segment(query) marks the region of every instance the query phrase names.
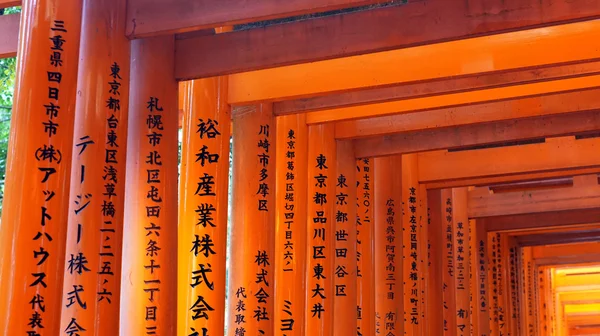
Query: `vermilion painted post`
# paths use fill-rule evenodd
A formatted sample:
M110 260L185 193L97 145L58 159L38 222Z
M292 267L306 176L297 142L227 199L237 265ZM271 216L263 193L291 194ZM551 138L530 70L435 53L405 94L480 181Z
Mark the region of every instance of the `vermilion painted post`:
M307 194L308 168L307 162L308 132L304 114L277 117L276 194L276 230L275 261L275 336L305 336L306 289L307 255L307 232L306 227L308 198Z
M374 273L374 220L373 216L374 210L374 181L373 177L374 167L374 159L366 158L356 160L357 196L357 304L357 334L364 336L371 336L375 335L375 296Z
M337 152L336 156L335 197L335 225L334 284L334 336L357 335L357 316L356 312L357 292L357 243L356 222L357 206L355 201L357 196L355 166L355 159L352 141L338 141L336 145Z
M335 288L334 283L335 266L334 259L337 254L335 247L335 213L334 208L335 202L337 158L334 134L334 126L330 124L309 126L308 143L308 213L307 227L308 250L307 287L307 322L306 335L329 336L333 335L334 325L333 326Z
M38 0L23 0L22 5L15 93L10 133L0 240L0 335L31 335L40 334L57 335L65 330L60 329L66 236L69 199L69 192L77 80L82 1Z
M130 41L125 36L126 1L84 0L78 82L78 94L75 113L74 149L71 173L69 215L67 236L65 273L61 322L61 331L86 329L88 334L97 335L119 334L119 322L123 225L129 92Z
M242 334L273 335L275 323L274 310L275 224L276 204L275 200L276 180L276 136L277 132L271 104L261 104L233 116L233 159L231 241L228 306L228 335L233 336Z
M177 253L178 179L178 85L173 76L174 60L174 40L172 36L166 36L133 41L131 51L131 78L127 151L127 163L123 245L123 259L121 289L121 321L120 334L125 335L170 335L176 333L177 275L177 264L174 257ZM190 308L202 316L206 307L201 300ZM198 193L206 192L199 180Z
M185 113L183 124L182 156L180 182L180 212L178 238L178 334L185 335L194 334L223 335L225 316L227 229L229 171L230 131L231 118L229 106L225 98L227 91L227 77L218 77L190 81L187 85L188 92L184 101ZM194 307L197 301L204 301L204 311L199 315Z

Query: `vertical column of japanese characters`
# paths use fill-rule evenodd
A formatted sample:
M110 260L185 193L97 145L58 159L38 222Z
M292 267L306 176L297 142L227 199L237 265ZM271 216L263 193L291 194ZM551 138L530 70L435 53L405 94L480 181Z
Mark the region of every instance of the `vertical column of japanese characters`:
M460 295L460 301L457 297L456 313L457 319L457 327L458 335L462 336L471 331L468 327L469 321L470 321L468 313L469 309L467 299L470 293L464 293L468 290L465 283L466 279L465 272L465 232L464 223L460 221L456 223L455 238L456 244L455 248L456 268L456 294L458 298Z
M397 302L397 274L396 251L397 247L396 240L396 208L395 201L392 197L386 200L386 234L385 238L386 242L385 249L387 262L386 267L387 275L386 273L385 285L387 289L387 299L393 302ZM385 325L385 331L384 335L389 336L396 336L396 324L398 321L398 313L396 309L387 311L384 319Z
M408 200L408 207L409 211L408 215L409 221L409 251L410 251L408 260L404 261L409 263L409 274L408 293L404 294L409 296L411 305L410 314L410 324L415 326L419 325L419 304L420 300L419 293L419 271L418 267L419 263L419 254L418 256L419 247L417 217L417 195L415 186L408 187L409 195Z
M356 224L357 236L357 290L358 294L357 311L357 336L370 335L375 329L374 319L375 315L374 297L375 293L374 289L373 258L373 239L374 241L372 218L372 204L371 200L372 188L371 173L372 175L371 159L366 158L357 160L357 220Z
M52 185L49 181L52 175L56 173L62 161L62 152L66 148L58 148L53 145L52 137L57 134L60 123L59 88L62 78L61 68L64 66L62 57L63 47L66 42L67 32L64 21L55 20L51 28L51 40L49 61L52 71L47 71L48 90L47 94L49 102L43 106L48 121L43 123L43 132L48 135L48 141L37 148L34 154L37 161L43 163L37 168L43 173L42 184ZM49 234L46 226L52 223L52 215L46 206L59 191L48 189L43 191L41 199L41 209L40 228L38 232L33 238L34 243L33 257L40 272L31 273L33 279L29 286L35 288L36 293L30 301L32 312L28 325L31 330L27 334L36 335L45 327L42 323L45 310L44 299L45 290L48 286L44 269L45 262L51 257L49 251L42 246L52 243L53 237Z
M453 319L454 313L450 308L454 309L454 269L453 228L453 215L452 200L449 196L445 201L445 222L446 220L445 239L446 243L444 248L446 261L444 265L443 282L443 304L444 310L443 314L444 318L443 325L444 323L444 333L454 334L454 331L450 332L450 329L454 327Z
M154 302L156 293L161 291L161 280L158 273L155 274L156 270L161 268L160 263L157 263L158 256L161 249L161 236L160 234L161 226L154 222L160 219L162 204L162 199L161 192L157 187L161 182L161 172L162 160L161 149L160 145L163 134L164 126L161 120L163 109L159 103L159 98L150 96L147 105L147 114L146 118L148 127L146 135L151 149L144 164L147 174L146 178L148 203L145 206L146 212L146 221L145 225L146 237L146 243L143 267L145 271L143 279L144 285L143 291L147 294L147 300L145 308L145 326L147 334L161 334L156 323L158 314L158 307Z
M286 154L287 161L286 170L286 184L284 199L284 223L286 240L284 244L282 260L285 262L281 265L283 272L297 272L301 271L293 268L297 263L294 263L294 233L298 234L297 230L294 230L295 224L294 217L295 219L295 181L296 177L294 172L296 161L296 153L295 149L296 141L295 131L290 128L287 133ZM289 300L284 300L282 312L287 317L280 320L281 325L280 328L284 336L287 335L285 332L294 330L294 319L292 307L293 302ZM280 285L285 287L285 284Z
M258 322L259 328L258 333L260 335L273 332L270 330L266 330L265 326L269 326L269 323L261 323L261 321L268 321L273 317L268 315L274 305L268 305L268 300L273 294L270 284L268 275L273 273L270 257L267 250L262 250L258 249L255 260L256 268L256 278L255 282L259 287L257 291L253 291L256 302L256 306L253 317ZM271 165L269 149L271 144L270 129L269 124L260 125L258 132L259 139L256 146L259 148L258 158L261 169L259 173L259 183L257 193L259 197L257 206L259 211L273 211L270 208L267 197L270 191L270 187L266 180L271 172L269 170Z
M201 234L195 234L189 250L193 255L198 267L192 271L189 286L192 293L192 303L188 310L188 316L190 328L190 335L209 335L209 326L195 321L208 321L211 313L215 310L208 300L208 291L215 292L215 283L209 278L213 271L212 264L217 264L223 259L216 255L216 250L214 238L218 225L225 225L220 221L215 219L215 212L220 211L225 211L225 209L218 209L214 206L218 203L219 193L224 191L215 187L215 175L221 156L212 150L221 150L222 135L219 129L218 120L199 118L196 132L201 142L201 146L197 151L195 163L200 165L203 169L199 175L197 187L194 193L198 198L198 203L195 210L196 216L196 227ZM216 244L224 244L224 241L217 241ZM223 175L217 178L225 178Z

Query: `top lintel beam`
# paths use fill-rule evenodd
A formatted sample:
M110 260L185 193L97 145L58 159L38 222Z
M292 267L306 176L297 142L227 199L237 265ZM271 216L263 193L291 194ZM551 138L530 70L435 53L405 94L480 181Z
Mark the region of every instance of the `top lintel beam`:
M180 79L200 78L345 57L404 48L551 25L600 18L600 0L578 0L528 1L526 6L519 1L481 0L410 0L406 5L381 8L274 25L263 28L178 40L176 46L176 76Z
M20 6L22 2L21 0L0 0L0 9L5 8L17 6Z
M131 38L137 38L184 32L208 28L213 28L272 19L282 18L305 14L323 12L345 8L356 7L385 2L385 0L289 0L285 1L269 0L257 0L253 1L241 0L128 0L127 11L127 35Z

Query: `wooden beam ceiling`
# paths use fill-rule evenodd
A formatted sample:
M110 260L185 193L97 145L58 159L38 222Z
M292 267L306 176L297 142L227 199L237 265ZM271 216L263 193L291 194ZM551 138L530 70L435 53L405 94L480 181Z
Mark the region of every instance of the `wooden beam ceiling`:
M555 64L600 59L600 51L592 41L600 34L600 20L576 23L435 44L358 56L235 74L230 76L229 102L234 105L242 105L260 101L273 101L314 96L323 94L436 79ZM435 60L435 66L424 60Z
M427 97L478 90L525 84L583 76L600 74L600 60L582 63L545 66L532 69L516 69L505 72L481 74L459 78L443 79L379 88L348 92L302 99L274 102L274 114L282 115L323 110L384 102Z
M575 140L571 137L548 139L546 143L492 148L454 152L440 151L417 154L419 159L419 181L423 183L469 179L511 175L512 174L537 173L557 171L568 171L572 169L589 168L600 168L600 157L597 153L600 149L600 139L596 138Z
M538 230L542 228L558 227L600 223L600 209L587 209L583 210L556 211L544 213L540 213L516 215L508 215L478 219L477 224L485 228L486 231L493 232L508 232L528 230Z
M298 15L323 12L345 8L355 7L386 2L386 0L289 0L285 1L269 0L252 1L242 0L127 0L127 35L131 38L137 38L183 32L208 28L212 28L272 19L291 17Z
M491 34L575 21L588 20L600 17L600 0L590 0L528 1L526 6L518 1L480 0L409 0L406 5L306 20L213 36L205 36L177 41L177 78L199 78L316 61L397 49ZM187 19L177 25L191 25ZM194 9L182 14L191 17ZM160 26L175 24L168 21Z
M600 131L600 110L574 113L540 116L541 117L508 120L489 123L461 125L452 128L448 127L400 133L387 136L374 137L354 140L355 155L359 158L385 156L410 153L423 152L445 149L453 149L474 146L496 144L519 140L524 140L580 134L590 132Z
M17 53L19 30L20 14L11 14L9 15L0 15L0 58L15 57Z
M336 139L350 139L424 130L506 120L541 116L545 115L580 112L600 109L600 101L596 98L600 96L600 88L576 92L558 93L541 96L516 99L465 106L438 109L422 112L344 121L336 123Z
M576 186L568 188L564 188L541 190L537 190L522 192L511 192L496 194L489 192L489 188L478 188L469 192L469 205L468 212L469 218L476 218L533 213L557 211L576 209L587 209L600 208L600 185L596 184L583 187Z
M538 266L558 265L562 265L578 263L600 262L600 242L581 242L583 243L571 244L548 245L542 246L532 246L532 256ZM565 285L567 281L560 281L568 278L572 285L580 284L585 284L588 279L600 278L600 275L596 274L588 276L557 276L555 279L555 285L558 287Z
M600 242L600 229L592 229L590 230L581 230L566 232L559 232L523 235L516 238L517 243L521 246L539 246L543 245L566 244L588 242Z
M600 88L600 75L587 76L550 81L471 91L455 93L444 95L410 99L340 108L322 111L308 112L306 116L307 124L315 124L373 117L380 117L388 115L429 111L435 109L469 106L490 102L498 102L522 98L533 98L557 93Z

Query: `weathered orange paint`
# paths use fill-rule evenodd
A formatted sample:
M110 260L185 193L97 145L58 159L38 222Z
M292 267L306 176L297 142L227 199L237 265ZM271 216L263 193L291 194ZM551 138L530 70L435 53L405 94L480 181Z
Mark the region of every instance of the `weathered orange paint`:
M471 234L475 237L475 241L476 265L473 276L475 277L476 289L476 297L478 316L476 334L478 336L490 335L490 325L491 301L488 295L490 291L488 269L489 261L488 252L489 246L485 226L477 225L477 221L471 221Z
M497 238L499 234L495 232L488 232L487 237L488 247L489 245L488 254L488 276L489 290L488 294L490 305L490 336L499 336L499 301L498 291L497 270L498 260L497 256L498 252L498 245Z
M307 232L305 225L307 218L307 210L308 152L308 131L303 114L299 114L277 118L276 161L276 207L275 284L275 336L305 336L305 315L306 311L305 298L307 288L306 284L307 258Z
M426 256L422 255L426 252L426 240L423 240L423 231L422 227L424 219L422 215L422 198L426 196L419 187L418 178L418 160L415 154L402 155L402 190L403 212L402 222L403 234L403 246L404 314L405 323L404 332L409 335L424 335L425 326L424 313L425 306L424 265L422 261Z
M224 332L225 310L228 197L229 170L230 131L231 119L230 108L224 98L227 91L227 77L217 77L192 81L188 83L188 94L184 96L185 115L183 125L182 156L180 182L180 211L178 241L178 334L208 333L209 335L222 336ZM213 309L207 309L205 318L199 318L193 307L200 297ZM214 184L210 193L196 193L199 181L210 179ZM210 270L206 275L206 280L201 277L203 269Z
M469 222L467 212L468 205L467 188L452 188L453 212L453 240L455 273L454 280L456 299L456 306L455 313L457 322L457 331L456 335L463 336L470 334L470 317L469 313L470 307L470 294L469 271L470 266L469 249Z
M496 266L497 268L498 296L499 300L498 305L498 319L499 335L507 335L510 333L511 323L508 312L509 302L510 298L508 288L509 281L508 283L509 251L508 247L509 245L509 235L501 233L497 235L497 257L498 261Z
M245 112L233 115L233 160L231 236L230 244L231 248L229 269L234 271L229 272L228 319L228 335L233 336L242 329L249 333L273 335L274 323L274 302L275 226L276 204L275 200L276 126L271 104L261 104ZM245 306L245 311L235 308Z
M335 288L334 281L335 267L334 260L336 255L335 244L335 212L336 162L337 155L334 134L334 129L332 125L316 125L308 128L308 185L307 230L308 248L307 289L307 305L306 309L307 319L306 335L329 336L333 335L334 325L333 326Z
M428 213L428 222L427 226L428 240L428 258L429 262L428 266L427 289L427 302L426 307L428 319L428 331L430 335L444 335L444 320L443 313L444 309L443 290L443 267L445 259L444 251L445 241L445 227L444 223L445 213L445 201L441 197L441 190L427 190Z
M367 158L356 160L357 196L357 289L358 294L357 301L357 331L364 336L373 336L375 331L375 296L374 273L374 220L373 216L374 210L374 181L373 177L374 167L374 159Z
M600 56L600 51L588 42L594 39L600 30L600 23L591 20L582 22L481 37L404 49L282 67L240 73L231 75L231 88L228 99L231 104L242 104L265 100L281 100L293 97L307 97L330 92L340 92L364 88L435 79L489 72L531 67L556 63L565 63L593 59ZM432 67L423 59L436 59L436 67ZM438 55L454 55L442 59Z
M177 264L174 260L177 249L178 194L177 190L178 172L178 86L173 76L173 36L132 41L131 53L131 77L127 155L127 164L125 204L123 258L121 290L121 322L120 333L124 335L139 335L154 332L167 335L176 334Z
M385 335L404 335L403 328L404 324L402 291L403 287L402 252L402 212L401 157L386 157L374 159L375 167L374 175L375 201L374 207L375 233L374 241L375 249L375 286L376 326L375 333Z
M56 335L60 333L60 312L67 225L72 148L82 1L26 0L23 4L20 24L16 86L10 133L0 243L0 333L4 335L25 335L29 332Z
M453 225L454 211L453 204L452 189L441 189L443 232L444 231L442 248L443 254L442 258L443 262L442 274L443 288L442 294L443 304L443 335L448 336L455 336L457 331L456 303L456 288L454 284L456 275L454 244L454 234Z
M75 144L71 172L70 197L66 252L66 261L61 320L61 331L70 330L74 321L92 335L116 335L119 331L121 272L121 257L123 230L129 89L130 42L125 36L125 1L85 0L83 6L78 92L75 115L74 140ZM83 272L74 271L70 266L79 257L87 259L87 265ZM115 174L108 174L114 168Z
M356 222L357 210L356 200L357 196L354 152L352 141L336 141L336 163L335 220L335 248L336 252L334 256L334 336L357 335L357 313L356 309L357 295L357 231L355 226Z

